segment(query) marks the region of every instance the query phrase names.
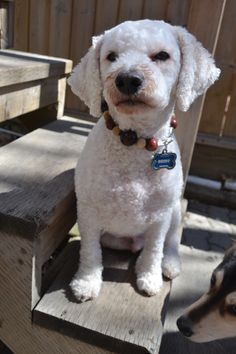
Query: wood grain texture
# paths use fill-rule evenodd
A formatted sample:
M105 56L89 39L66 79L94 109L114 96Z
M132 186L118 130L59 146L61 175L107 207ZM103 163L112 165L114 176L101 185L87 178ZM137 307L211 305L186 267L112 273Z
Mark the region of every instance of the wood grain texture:
M56 56L69 57L70 43L69 39L71 35L71 27L72 5L72 0L55 0L50 2L50 10L49 31L50 35L49 36L49 55L54 55Z
M187 183L185 191L185 197L189 199L194 199L200 201L200 202L215 205L221 207L236 209L236 194L234 191L222 190L216 190L203 186L197 186L196 188L196 184L191 183Z
M234 112L231 111L231 107L235 106L236 98L234 93L235 89L235 67L234 63L236 58L236 52L235 35L233 31L235 21L236 11L235 1L230 0L226 2L223 20L224 25L220 31L219 38L215 54L216 61L222 71L220 78L208 92L206 96L206 100L199 129L202 132L214 134L218 136L222 134L229 135L236 133L235 127L230 124L234 121ZM226 105L228 96L232 97L231 98L228 112L226 113L228 118L225 129L224 128L223 123Z
M166 21L173 25L178 25L185 26L186 28L188 18L189 10L191 2L188 0L170 0L169 2L168 0L165 16L165 21Z
M190 170L190 174L195 175L206 178L217 180L221 180L225 178L236 178L236 151L231 149L216 147L218 146L213 146L198 144L196 144L194 149L193 158Z
M167 1L165 0L146 0L144 1L143 10L143 18L147 18L155 20L165 20L166 13Z
M46 0L30 0L30 10L29 19L30 23L29 24L30 28L29 35L29 51L36 53L43 54L49 54L49 27L50 5L50 1Z
M113 0L112 3L106 0L98 0L96 6L96 12L95 23L94 34L97 35L102 33L106 30L116 25L117 19L117 14L118 10L119 0Z
M91 45L92 41L91 40L94 30L94 19L96 8L96 0L81 0L73 2L72 17L71 31L70 42L70 57L73 61L74 65L78 63L83 56ZM70 109L80 111L87 111L86 107L79 99L79 98L72 93L71 90L68 90L67 97L67 107Z
M76 164L79 153L82 149L85 141L86 135L82 129L84 124L72 119L65 119L56 121L45 127L37 130L6 146L1 149L0 162L1 200L0 209L1 229L12 225L16 222L19 234L23 233L24 236L33 237L32 230L39 232L45 228L45 225L50 225L50 219L56 208L74 189L73 182L73 170ZM46 197L50 194L50 198Z
M219 137L214 134L198 133L196 143L203 145L205 145L222 148L236 151L236 139L232 137Z
M42 354L46 353L55 354L83 354L87 353L96 354L106 354L111 352L99 348L95 345L90 345L75 339L69 336L65 336L59 331L48 331L48 329L40 327L32 323L31 302L31 289L33 246L32 240L20 237L18 233L14 231L6 233L0 229L1 246L0 249L0 286L1 292L0 311L1 315L0 338L9 348L15 354Z
M123 252L103 250L104 265L105 269L103 274L104 280L101 292L97 299L81 304L76 303L69 289L68 285L77 267L75 260L78 256L79 249L79 241L72 241L69 245L69 252L66 265L34 310L34 320L41 325L46 326L49 322L51 328L60 325L61 330L67 333L72 329L75 336L89 342L104 346L119 353L158 353L162 332L162 311L165 300L169 293L170 289L170 282L165 282L161 291L157 296L151 297L147 297L138 293L135 285L134 266L136 257L127 252Z
M65 60L58 58L50 57L17 51L9 50L0 50L0 121L4 121L53 104L57 106L57 118L62 116L64 111L66 84L66 75L72 70L72 62L69 60Z
M227 96L230 95L232 99L228 114L225 129L225 136L235 136L235 125L234 120L235 104L234 91L235 81L232 77L235 70L234 53L227 65L224 59L229 47L234 52L235 42L234 24L233 20L236 7L234 0L211 0L202 1L178 0L134 0L130 1L122 0L107 1L103 0L68 0L43 1L29 0L17 0L15 15L15 46L24 50L30 49L47 54L51 53L72 58L75 65L87 51L91 43L91 37L101 33L106 29L113 26L117 23L127 20L135 20L145 18L165 20L175 25L184 25L200 40L209 51L214 52L217 44L217 39L219 34L219 43L217 47L216 58L217 64L224 70L221 79L208 91L204 105L203 116L200 127L201 132L220 134ZM70 110L87 112L87 108L69 89L66 96L66 107ZM202 105L196 108L196 112L202 112L203 100ZM223 27L221 23L225 5L225 13L223 19ZM211 9L211 21L209 21L209 9ZM184 156L184 160L188 157Z
M73 171L79 154L91 125L82 123L77 120L65 118L33 132L1 149L0 162L0 236L1 240L0 257L0 281L1 295L0 308L1 316L0 337L15 354L70 353L88 353L100 354L109 352L100 349L95 345L90 345L63 335L59 332L48 332L47 329L32 325L31 310L39 298L41 287L42 266L44 262L69 230L75 221L75 205Z
M226 118L224 127L223 128L223 136L236 138L236 118L235 120L236 112L236 71L235 73L236 66L233 67L233 72L231 73L231 77L230 86L229 84L230 89L228 93L228 100L230 97L230 101L228 111L226 114ZM235 57L236 59L236 54Z
M25 51L29 51L29 25L30 17L29 19L30 14L29 9L30 4L30 0L17 0L16 2L15 0L14 21L14 49Z
M72 61L64 59L33 54L19 51L9 50L0 50L0 87L23 83L37 80L47 78L51 76L62 76L66 74L70 73L72 66Z
M127 20L137 20L142 18L143 2L143 0L132 0L128 1L124 0L120 0L120 3L118 17L117 22L120 23Z
M10 92L9 88L0 88L0 121L4 121L13 118L49 105L55 103L55 104L59 101L59 97L58 78L48 78L50 79L39 80L12 86ZM62 96L61 98L62 105L64 102Z
M222 21L222 17L225 5L225 1L221 0L209 0L202 2L192 2L190 9L188 21L187 25L187 29L197 37L210 52L214 53ZM189 169L199 124L205 97L206 96L201 96L196 100L187 113L177 111L177 115L179 124L179 127L176 131L177 139L179 143L182 158L184 177L186 178ZM207 8L211 8L211 20L209 22Z
M3 2L1 3L0 14L0 27L1 31L0 42L0 48L3 49L8 47L8 30L9 26L8 21L8 12L9 10L8 6L9 4L5 2Z

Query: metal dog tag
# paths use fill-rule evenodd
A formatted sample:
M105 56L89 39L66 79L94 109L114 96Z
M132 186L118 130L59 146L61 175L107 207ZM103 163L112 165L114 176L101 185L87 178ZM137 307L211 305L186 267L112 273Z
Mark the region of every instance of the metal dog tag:
M156 153L153 158L152 161L151 165L154 170L158 170L164 168L168 169L172 169L174 168L176 164L176 160L177 156L176 154L171 152L167 152L167 150L163 150L162 153Z

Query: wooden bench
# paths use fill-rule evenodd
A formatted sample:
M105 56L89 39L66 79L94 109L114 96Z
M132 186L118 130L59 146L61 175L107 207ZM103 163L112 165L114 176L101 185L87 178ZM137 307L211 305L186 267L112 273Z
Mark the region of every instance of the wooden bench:
M73 181L74 167L92 124L64 117L25 136L2 148L0 158L0 287L1 291L0 312L0 338L15 354L98 353L158 353L161 337L166 302L170 289L170 282L165 282L161 293L157 296L149 298L139 294L135 287L133 266L135 259L128 252L104 251L105 270L104 275L104 282L101 294L97 300L81 304L75 302L68 285L77 266L79 243L78 239L73 239L63 247L69 231L76 220L76 211Z

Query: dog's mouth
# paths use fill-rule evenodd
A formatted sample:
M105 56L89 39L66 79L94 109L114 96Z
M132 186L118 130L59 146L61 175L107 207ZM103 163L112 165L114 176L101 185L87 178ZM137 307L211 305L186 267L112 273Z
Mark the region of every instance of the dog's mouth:
M115 104L117 108L128 108L132 109L132 108L136 109L143 108L150 108L152 107L150 103L144 100L139 99L135 98L126 98L128 99L124 99L120 100Z
M126 99L124 100L123 100L117 103L117 106L123 105L132 106L130 107L134 106L141 105L145 104L145 102L138 100L130 99Z

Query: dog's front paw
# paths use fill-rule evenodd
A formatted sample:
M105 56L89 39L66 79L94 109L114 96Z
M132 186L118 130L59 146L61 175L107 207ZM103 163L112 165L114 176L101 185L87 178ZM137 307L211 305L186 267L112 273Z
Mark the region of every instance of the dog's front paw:
M166 255L163 260L162 263L162 271L163 275L169 279L173 279L179 275L181 270L181 264L180 260L179 255Z
M100 291L102 283L101 279L97 277L93 277L89 276L91 277L81 278L74 278L70 284L70 286L74 295L79 302L84 302L90 300L91 300L97 297Z
M163 282L162 276L160 272L154 273L148 272L146 273L142 273L137 276L137 286L139 290L146 293L147 295L152 296L157 294L160 290L162 286Z

